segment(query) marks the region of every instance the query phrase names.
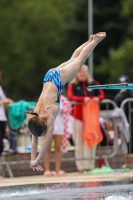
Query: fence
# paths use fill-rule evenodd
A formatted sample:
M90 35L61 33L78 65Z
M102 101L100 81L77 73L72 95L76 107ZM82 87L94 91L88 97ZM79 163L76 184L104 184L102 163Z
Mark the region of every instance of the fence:
M105 154L105 152L100 155L98 155L93 157L87 158L89 157L83 158L84 157L80 158L71 157L67 158L62 158L62 161L72 161L85 160L89 160L94 159L96 160L102 157L103 158L106 165L109 166L108 159L114 157L118 150L118 143L117 141L118 137L117 132L117 128L115 123L115 119L111 119L113 120L114 129L115 133L114 138L114 142L112 148L112 150L110 154ZM111 117L112 112L115 107L117 107L114 101L107 99L100 101L100 115L105 118L106 117ZM2 159L3 159L0 164L5 166L7 170L10 177L12 177L14 176L11 169L11 165L15 165L20 164L30 163L30 160L27 160L27 157L24 157L23 160L19 160L15 159L11 161L7 161L6 159L6 155L4 155ZM72 102L71 101L72 105L80 104L82 103ZM108 145L107 143L106 148L110 148L109 143ZM19 154L15 156L18 157L19 155ZM25 143L27 143L26 141L25 139ZM101 148L103 148L102 145Z

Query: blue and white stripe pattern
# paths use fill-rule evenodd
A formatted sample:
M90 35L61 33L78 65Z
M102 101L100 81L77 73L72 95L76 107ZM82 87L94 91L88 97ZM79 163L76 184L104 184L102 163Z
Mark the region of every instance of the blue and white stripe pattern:
M64 86L63 85L60 78L60 70L58 69L50 69L45 75L43 82L44 83L48 82L52 82L57 86L60 96L62 92Z

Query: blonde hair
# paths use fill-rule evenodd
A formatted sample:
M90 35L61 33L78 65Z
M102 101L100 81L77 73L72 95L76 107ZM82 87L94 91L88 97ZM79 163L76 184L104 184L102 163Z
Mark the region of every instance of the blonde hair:
M80 69L85 68L87 70L88 76L87 82L90 83L94 80L89 76L89 73L88 66L84 64ZM78 84L79 80L78 82L77 74L70 83L71 84ZM80 71L80 70L79 69L79 71Z
M39 116L37 113L33 112L25 112L32 115L33 115L33 116L29 118L28 123L28 125L29 129L34 136L38 137L46 134L47 128L46 123L46 119L45 119L41 117L39 117Z

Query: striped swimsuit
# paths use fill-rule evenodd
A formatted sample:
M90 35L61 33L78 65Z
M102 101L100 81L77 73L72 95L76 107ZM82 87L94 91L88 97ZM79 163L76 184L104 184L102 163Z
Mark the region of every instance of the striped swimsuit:
M55 69L50 69L45 75L43 80L43 84L45 84L47 82L53 82L57 87L59 92L58 99L56 102L59 107L60 103L60 96L62 92L64 86L63 85L60 78L60 71L61 70L57 69L53 68Z

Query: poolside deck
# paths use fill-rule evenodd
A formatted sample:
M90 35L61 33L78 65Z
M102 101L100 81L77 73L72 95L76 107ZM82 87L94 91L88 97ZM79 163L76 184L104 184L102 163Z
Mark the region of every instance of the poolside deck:
M67 174L63 176L59 176L45 177L42 175L30 176L24 177L8 178L0 179L0 187L7 186L23 185L30 184L38 184L55 183L72 182L90 182L107 181L124 181L133 180L133 171L131 171L127 173L118 173L94 175L88 175L80 174L76 172L77 173L67 173Z

